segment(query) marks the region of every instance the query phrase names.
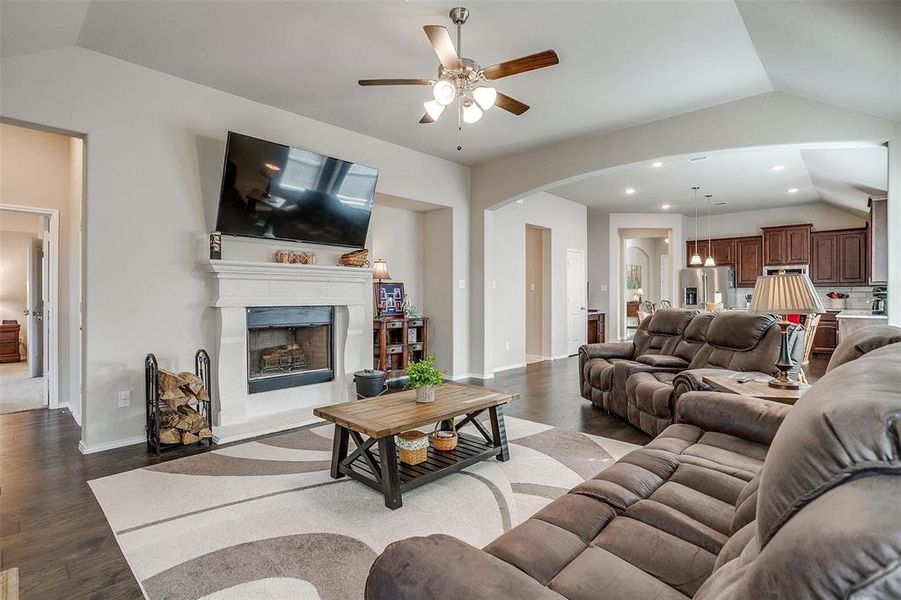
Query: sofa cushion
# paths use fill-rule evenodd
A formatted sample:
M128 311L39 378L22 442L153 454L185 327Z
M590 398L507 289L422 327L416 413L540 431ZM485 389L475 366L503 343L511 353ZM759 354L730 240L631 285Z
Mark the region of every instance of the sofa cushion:
M772 315L748 313L740 311L722 312L716 315L706 331L706 341L709 345L719 348L737 351L748 351L754 348L769 330L778 323L778 319Z
M761 477L757 511L758 539L762 549L782 526L806 506L844 480L886 472L901 473L901 405L898 393L901 368L901 342L872 351L856 360L833 369L813 385L795 405L783 423L772 445L766 470Z
M633 340L635 347L635 357L646 354L659 354L672 355L683 333L698 311L673 308L658 310L645 320L636 331Z
M827 372L844 364L854 360L872 351L892 344L901 343L901 328L887 325L878 325L857 330L844 337L833 353L827 367Z

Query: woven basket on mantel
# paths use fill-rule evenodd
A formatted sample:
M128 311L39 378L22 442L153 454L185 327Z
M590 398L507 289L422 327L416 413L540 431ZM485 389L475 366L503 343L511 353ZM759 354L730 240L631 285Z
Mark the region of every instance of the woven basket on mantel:
M369 252L369 249L361 249L346 253L340 257L340 261L343 266L362 267L366 265Z

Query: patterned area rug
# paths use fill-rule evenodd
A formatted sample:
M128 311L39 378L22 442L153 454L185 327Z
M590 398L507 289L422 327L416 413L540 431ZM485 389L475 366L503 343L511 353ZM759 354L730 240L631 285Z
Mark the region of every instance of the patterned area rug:
M268 599L331 600L360 599L370 564L389 543L410 536L446 532L480 548L574 486L588 479L637 446L507 416L507 430L511 459L504 463L491 459L403 494L403 508L387 510L379 493L349 478L334 480L329 477L332 426L325 424L95 480L89 482L147 599L187 600Z

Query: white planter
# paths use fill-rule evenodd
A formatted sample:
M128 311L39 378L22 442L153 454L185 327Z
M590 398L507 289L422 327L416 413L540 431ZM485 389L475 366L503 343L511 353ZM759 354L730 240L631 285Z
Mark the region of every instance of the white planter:
M421 403L429 403L434 401L435 397L435 392L436 386L431 385L416 388L416 402Z

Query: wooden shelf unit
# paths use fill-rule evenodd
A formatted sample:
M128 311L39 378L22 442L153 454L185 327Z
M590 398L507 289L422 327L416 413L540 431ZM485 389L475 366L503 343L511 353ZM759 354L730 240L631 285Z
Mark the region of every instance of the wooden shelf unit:
M391 318L373 319L373 368L385 371L388 380L406 377L406 367L409 363L421 360L428 355L428 317L407 318L403 317Z

